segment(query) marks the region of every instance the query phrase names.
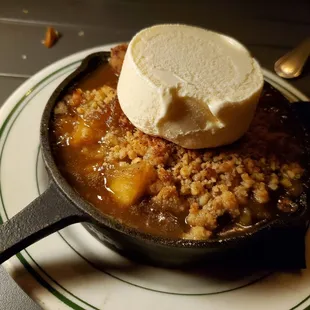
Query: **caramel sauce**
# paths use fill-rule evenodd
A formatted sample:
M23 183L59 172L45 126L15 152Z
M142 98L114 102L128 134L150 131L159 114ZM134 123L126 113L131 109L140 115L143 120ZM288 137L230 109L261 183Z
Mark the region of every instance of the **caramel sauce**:
M106 105L101 112L94 113L88 118L77 113L80 102L79 93L74 90L73 96L76 100L77 105L69 105L64 101L68 110L66 114L55 114L53 122L51 135L53 143L56 162L61 172L71 185L82 197L104 213L116 218L120 221L147 233L174 238L179 238L190 228L185 219L189 211L189 206L184 200L179 200L179 205L168 205L166 210L158 208L146 195L139 201L134 201L133 205L125 208L115 201L113 191L109 185L108 174L119 164L104 166L105 158L104 147L102 139L112 127L118 126L120 136L125 135L126 131L135 129L132 125L127 123L123 123L119 120L124 116L117 99ZM235 231L239 232L244 230L244 227L254 224L253 220L259 222L278 216L278 212L275 206L282 192L277 192L268 204L260 204L252 202L245 206L240 217L239 226L231 225L228 218L222 217L220 227L215 232L223 236L228 232ZM110 65L103 65L82 80L76 87L84 91L99 89L104 84L116 89L118 78ZM272 105L276 103L275 109L282 109L281 104L282 96L277 92L268 89L264 91L259 105L265 106L272 113ZM293 153L291 145L281 145L277 154L288 159L298 159L299 150ZM272 124L273 127L285 127L290 132L294 132L293 124L287 117L288 111L280 122ZM242 138L238 143L222 148L243 152L242 146L247 145ZM295 181L291 190L297 197L302 191L301 181ZM82 134L86 135L82 144L77 142L76 137ZM249 218L248 213L249 209L255 215ZM143 183L139 183L139 178L136 185L143 187ZM221 226L225 226L221 232Z
M97 89L103 85L107 85L112 87L116 89L118 78L110 65L101 65L95 70L90 74L83 79L77 86L78 87L82 89L83 91L88 90Z

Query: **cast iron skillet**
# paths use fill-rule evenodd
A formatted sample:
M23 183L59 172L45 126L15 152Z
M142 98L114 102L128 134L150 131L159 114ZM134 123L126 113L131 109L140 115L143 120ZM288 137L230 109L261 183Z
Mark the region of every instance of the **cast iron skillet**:
M0 264L26 247L52 233L74 223L83 222L85 227L96 237L111 248L122 254L146 263L172 267L177 267L204 261L208 259L217 259L230 253L252 245L259 240L269 240L274 236L284 234L288 227L296 227L304 223L308 213L307 200L307 192L302 196L299 202L300 206L299 211L293 215L276 219L240 236L235 236L220 240L195 241L189 240L173 240L142 233L123 224L112 218L97 211L95 207L83 200L75 190L64 179L57 168L52 155L49 134L49 124L54 106L75 84L90 73L100 65L106 63L110 56L110 52L99 52L88 56L77 70L68 77L59 85L50 98L46 106L41 120L40 139L44 161L51 180L46 191L10 220L0 226ZM300 102L293 104L292 113L296 114L306 128L305 140L308 136L306 132L310 129L306 119L310 114L310 103Z

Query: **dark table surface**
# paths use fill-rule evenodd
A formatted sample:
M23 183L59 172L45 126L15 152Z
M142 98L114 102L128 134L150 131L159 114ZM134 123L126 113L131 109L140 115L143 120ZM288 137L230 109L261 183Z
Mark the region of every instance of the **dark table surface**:
M270 1L238 0L192 0L186 1L178 0L156 0L54 0L49 2L36 0L0 0L0 106L4 103L6 98L24 81L39 70L59 59L84 49L104 44L129 40L139 29L157 23L184 23L197 25L227 34L234 37L247 46L263 67L272 70L276 60L306 37L310 36L310 0L299 1L295 0ZM23 296L22 292L8 276L0 265L0 309L39 309L27 296ZM41 43L47 26L53 26L63 35L58 43L51 49L45 48ZM290 81L293 85L310 97L310 66L309 61L301 78Z

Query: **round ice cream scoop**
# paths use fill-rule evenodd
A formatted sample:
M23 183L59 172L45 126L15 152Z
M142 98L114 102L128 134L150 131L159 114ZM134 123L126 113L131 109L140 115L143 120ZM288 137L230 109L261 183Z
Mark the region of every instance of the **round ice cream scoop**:
M214 147L232 143L242 136L247 130L252 120L263 86L263 76L259 65L244 46L230 37L204 29L191 26L174 24L165 24L144 29L134 36L129 45L120 75L117 90L119 101L123 111L132 123L144 133L164 138L184 147L193 149Z

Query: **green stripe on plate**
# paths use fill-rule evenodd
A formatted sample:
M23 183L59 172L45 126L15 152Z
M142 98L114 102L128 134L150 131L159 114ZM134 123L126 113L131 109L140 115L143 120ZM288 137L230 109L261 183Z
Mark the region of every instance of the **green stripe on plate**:
M50 285L37 273L36 273L32 267L23 256L19 252L16 256L20 261L28 272L44 287L56 297L68 306L76 310L85 310L85 308L83 308L78 305L67 298L60 293L56 290Z
M16 256L23 265L28 272L44 287L56 297L65 304L71 308L75 310L86 310L69 299L59 292L54 288L39 275L27 261L23 255L20 253L16 255ZM12 118L17 110L22 104L26 98L28 98L30 94L51 77L64 70L76 64L81 62L82 59L71 63L53 72L40 81L36 85L26 92L16 104L7 117L1 127L0 132L0 140L9 122ZM19 112L16 116L9 129L4 141L0 156L0 162L1 164L4 148L10 131L18 117L23 110L27 105L27 103ZM0 199L2 203L4 212L7 219L9 218L6 210L4 202L2 193L1 182L0 183ZM96 310L100 310L92 306L86 302L80 299L71 293L64 289L67 292L73 297L74 297L88 306ZM0 222L2 225L3 221L0 213ZM37 264L32 258L27 251L26 251L36 265ZM69 71L69 70L61 74L63 75ZM36 94L32 99L37 95Z

